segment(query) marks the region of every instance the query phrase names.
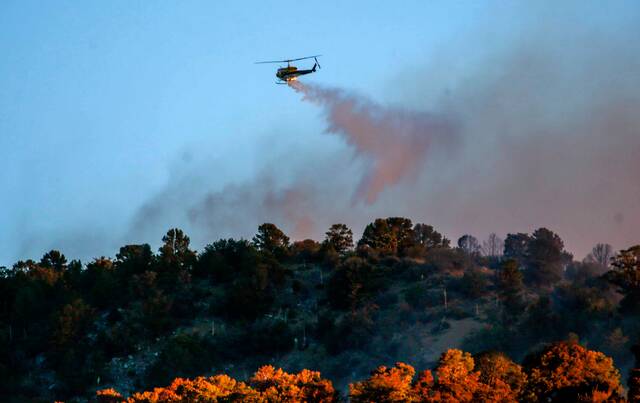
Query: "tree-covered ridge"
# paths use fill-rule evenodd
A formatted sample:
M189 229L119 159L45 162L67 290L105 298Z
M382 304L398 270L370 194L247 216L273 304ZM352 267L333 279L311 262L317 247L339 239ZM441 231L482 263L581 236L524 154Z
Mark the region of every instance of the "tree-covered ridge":
M387 383L386 375L407 379L408 364L420 368L435 368L430 382L426 374L411 377L409 389L420 387L431 396L446 396L439 354L455 346L471 353L460 357L472 378L477 371L477 388L464 396L485 396L487 384L498 389L488 357L517 372L527 373L527 383L516 387L518 400L543 393L534 388L533 357L548 343L572 339L613 359L631 388L639 382L630 350L640 339L640 246L614 253L608 244L598 244L584 261L577 261L565 250L561 236L543 227L529 234L488 235L484 241L466 234L453 243L431 226L399 216L372 221L357 241L346 224L331 225L322 241L309 240L293 241L273 223L261 224L253 240L220 239L195 252L187 235L178 229L168 230L157 253L147 244L121 246L114 258L100 257L86 264L68 259L59 251L48 251L41 259L21 261L0 271L0 401L87 401L98 391L112 388L129 397L136 391L169 384L172 379L226 373L256 393L264 393L248 375L261 366L281 367L294 377L307 367L334 381L337 392L354 398L370 389L370 383L355 381L382 363L406 362L405 366L382 369L374 378ZM620 390L604 379L598 393L620 394ZM584 360L609 366L596 352ZM541 385L556 382L540 368ZM554 366L556 373L574 370L572 364ZM576 343L570 355L580 353Z

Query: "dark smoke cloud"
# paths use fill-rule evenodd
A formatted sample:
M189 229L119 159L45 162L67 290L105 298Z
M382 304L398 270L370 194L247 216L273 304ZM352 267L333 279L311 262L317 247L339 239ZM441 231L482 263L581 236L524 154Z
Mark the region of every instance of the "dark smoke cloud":
M290 154L309 156L304 160L283 158L277 167L266 161L259 174L243 182L219 188L193 181L173 181L139 211L130 232L154 239L171 225L181 225L202 244L222 236L250 237L261 222L273 221L295 238L312 237L318 239L332 222L346 222L358 233L366 223L379 216L402 215L434 225L453 238L469 232L482 239L487 233L528 232L543 225L561 234L569 250L582 258L596 242L610 242L618 249L640 241L640 59L639 28L622 34L605 36L546 32L542 40L534 30L528 39L500 52L489 53L466 77L442 88L440 97L427 96L422 100L414 94L435 94L429 66L410 83L412 96L405 108L376 105L364 97L341 90L308 85L297 88L324 113L328 133L338 134L346 143L342 151L330 155L314 149L290 150ZM207 171L194 169L180 177L206 177ZM446 65L446 57L437 62Z
M429 211L437 213L449 234L526 231L545 225L561 234L569 248L580 258L597 242L610 242L619 249L640 241L640 177L640 117L637 113L640 107L640 46L624 37L602 37L586 34L579 35L568 44L538 43L531 41L492 57L459 87L450 91L446 102L464 117L463 144L458 162L446 167L447 179L430 188ZM426 175L417 188L424 189L434 184Z

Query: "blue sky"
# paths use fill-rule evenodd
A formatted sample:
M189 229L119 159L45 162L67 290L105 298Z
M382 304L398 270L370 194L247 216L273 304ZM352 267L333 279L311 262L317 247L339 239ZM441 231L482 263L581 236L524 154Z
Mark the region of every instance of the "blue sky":
M578 2L555 9L555 2L522 3L501 1L297 2L293 7L270 1L241 2L61 1L2 1L0 5L0 155L4 164L0 174L0 264L10 265L18 258L38 257L68 233L120 233L127 228L134 212L155 192L160 191L180 165L207 160L215 164L214 182L222 186L252 177L272 149L339 147L339 140L320 137L325 125L314 108L300 104L298 95L273 83L275 66L252 64L257 61L321 53L322 70L308 80L357 91L383 103L411 103L411 81L413 73L445 54L455 62L441 69L435 89L458 85L470 76L474 60L518 40L537 19L551 23L554 30L563 23L613 29L637 18L637 2L616 3ZM113 254L121 238L96 236L105 246L93 254ZM279 135L293 132L306 133L303 137ZM68 254L84 254L87 250L79 248Z

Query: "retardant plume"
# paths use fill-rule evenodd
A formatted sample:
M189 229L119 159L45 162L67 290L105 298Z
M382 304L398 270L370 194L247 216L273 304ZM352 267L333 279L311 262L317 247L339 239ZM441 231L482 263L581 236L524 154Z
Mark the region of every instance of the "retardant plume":
M357 155L365 157L370 165L361 178L354 195L354 201L363 200L368 204L374 203L382 191L387 187L398 183L406 177L415 177L432 147L437 143L450 144L455 138L456 132L453 120L443 115L382 106L364 97L338 89L322 87L314 84L304 84L299 81L290 81L289 86L304 95L303 100L309 101L321 106L324 110L327 121L327 132L342 136L350 146L354 148Z

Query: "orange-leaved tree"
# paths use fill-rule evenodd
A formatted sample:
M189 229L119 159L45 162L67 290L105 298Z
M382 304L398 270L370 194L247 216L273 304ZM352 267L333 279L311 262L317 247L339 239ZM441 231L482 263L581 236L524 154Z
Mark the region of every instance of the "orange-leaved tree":
M248 384L234 379L224 374L208 377L198 377L194 379L177 378L167 387L133 394L130 398L125 399L116 391L112 389L97 391L96 400L101 403L113 403L117 402L138 403L216 402L290 402L329 403L337 401L337 394L331 382L321 377L319 372L304 370L296 374L290 374L270 366L264 366L259 369L250 380Z
M350 385L350 398L352 402L466 402L516 402L517 390L512 390L510 382L521 389L521 380L515 380L518 376L519 367L515 364L510 365L506 360L495 364L484 363L485 368L493 365L493 375L486 384L482 382L480 373L474 370L474 360L471 355L456 349L451 349L443 353L436 371L437 380L429 369L420 373L414 382L415 369L406 363L397 363L392 369L382 366L373 371L368 379Z
M499 352L486 352L478 354L474 357L475 363L475 369L480 373L480 380L485 387L481 388L476 395L477 400L482 401L516 402L526 383L527 378L520 365L516 364L504 354Z
M410 402L415 400L412 388L412 381L415 374L415 369L411 366L407 364L399 362L393 367L389 368L385 366L381 366L372 372L369 378L361 382L357 382L349 385L351 402L357 403L374 402Z
M322 379L320 372L304 369L300 372L296 374L290 374L280 369L276 369L272 366L268 365L260 368L249 381L250 385L259 393L261 397L267 401L307 402L326 403L336 401L336 392L330 380Z
M437 383L434 388L435 392L433 397L435 401L446 401L469 402L473 401L474 395L482 386L479 379L479 373L473 371L475 365L473 357L470 354L457 349L448 349L441 357L436 371L437 379Z
M528 369L529 377L523 396L525 401L578 402L613 401L619 400L623 389L620 384L620 374L613 364L613 360L600 352L589 350L574 341L553 343L541 351L527 358L524 365Z

